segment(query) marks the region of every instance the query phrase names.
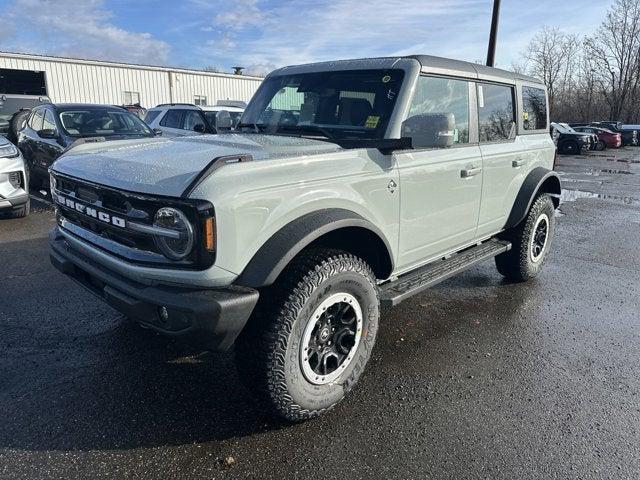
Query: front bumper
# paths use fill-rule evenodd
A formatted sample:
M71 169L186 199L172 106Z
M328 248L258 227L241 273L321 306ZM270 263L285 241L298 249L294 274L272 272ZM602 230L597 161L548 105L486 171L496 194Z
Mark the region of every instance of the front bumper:
M22 158L19 154L17 157L7 158L0 158L0 209L11 209L20 207L29 201L28 191L26 185L26 176L24 168L24 163ZM19 185L15 185L10 179L11 175L17 175L19 178Z
M207 348L218 350L227 350L233 343L245 325L255 306L259 296L257 290L233 286L212 289L176 287L158 284L150 286L139 283L116 273L87 259L84 255L71 248L56 227L49 236L51 262L55 268L70 277L86 289L126 316L166 336L183 338Z

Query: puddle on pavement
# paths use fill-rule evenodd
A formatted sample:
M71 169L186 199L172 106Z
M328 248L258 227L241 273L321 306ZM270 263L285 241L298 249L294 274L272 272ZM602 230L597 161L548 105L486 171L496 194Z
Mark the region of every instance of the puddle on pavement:
M589 175L598 176L603 173L614 174L622 174L626 175L629 174L633 174L633 172L627 170L607 169L589 169L589 171L584 173L585 175Z
M561 195L561 203L575 201L582 198L594 198L630 205L640 205L640 199L628 196L620 196L583 191L563 189Z

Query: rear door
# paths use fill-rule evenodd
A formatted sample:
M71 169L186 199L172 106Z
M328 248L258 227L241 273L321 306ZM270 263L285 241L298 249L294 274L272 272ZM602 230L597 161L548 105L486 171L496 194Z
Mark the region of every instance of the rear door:
M477 235L483 237L494 234L502 229L510 212L522 182L522 175L529 161L524 154L524 149L521 141L517 136L515 86L511 85L483 82L477 83L478 132L483 165L482 201L480 211Z
M163 135L168 136L181 136L187 134L182 128L184 113L185 111L181 109L169 109L164 115L159 124L159 128L163 131Z
M409 269L472 242L475 236L480 205L483 173L481 153L477 141L477 131L475 123L475 91L471 82L461 79L427 76L421 76L418 81L408 117L426 114L436 122L453 118L454 130L439 131L435 134L434 147L399 152L395 155L399 171L401 204L399 258L397 263L398 269Z

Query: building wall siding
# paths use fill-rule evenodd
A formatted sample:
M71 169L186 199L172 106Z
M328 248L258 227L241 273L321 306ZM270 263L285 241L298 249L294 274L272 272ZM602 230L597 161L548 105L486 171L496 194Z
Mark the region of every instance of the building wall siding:
M133 65L29 55L4 53L0 52L0 68L45 71L48 94L54 103L81 103L124 104L124 91L139 92L142 106L149 108L162 103L194 103L194 95L206 96L208 105L213 105L219 100L238 100L249 101L263 79L256 77L229 75L191 70Z

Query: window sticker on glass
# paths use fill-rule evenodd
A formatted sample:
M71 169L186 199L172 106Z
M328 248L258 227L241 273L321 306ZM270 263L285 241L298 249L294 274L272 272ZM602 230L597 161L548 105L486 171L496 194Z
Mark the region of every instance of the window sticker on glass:
M365 128L372 128L370 129L376 128L379 122L380 118L379 116L368 116L365 123Z

